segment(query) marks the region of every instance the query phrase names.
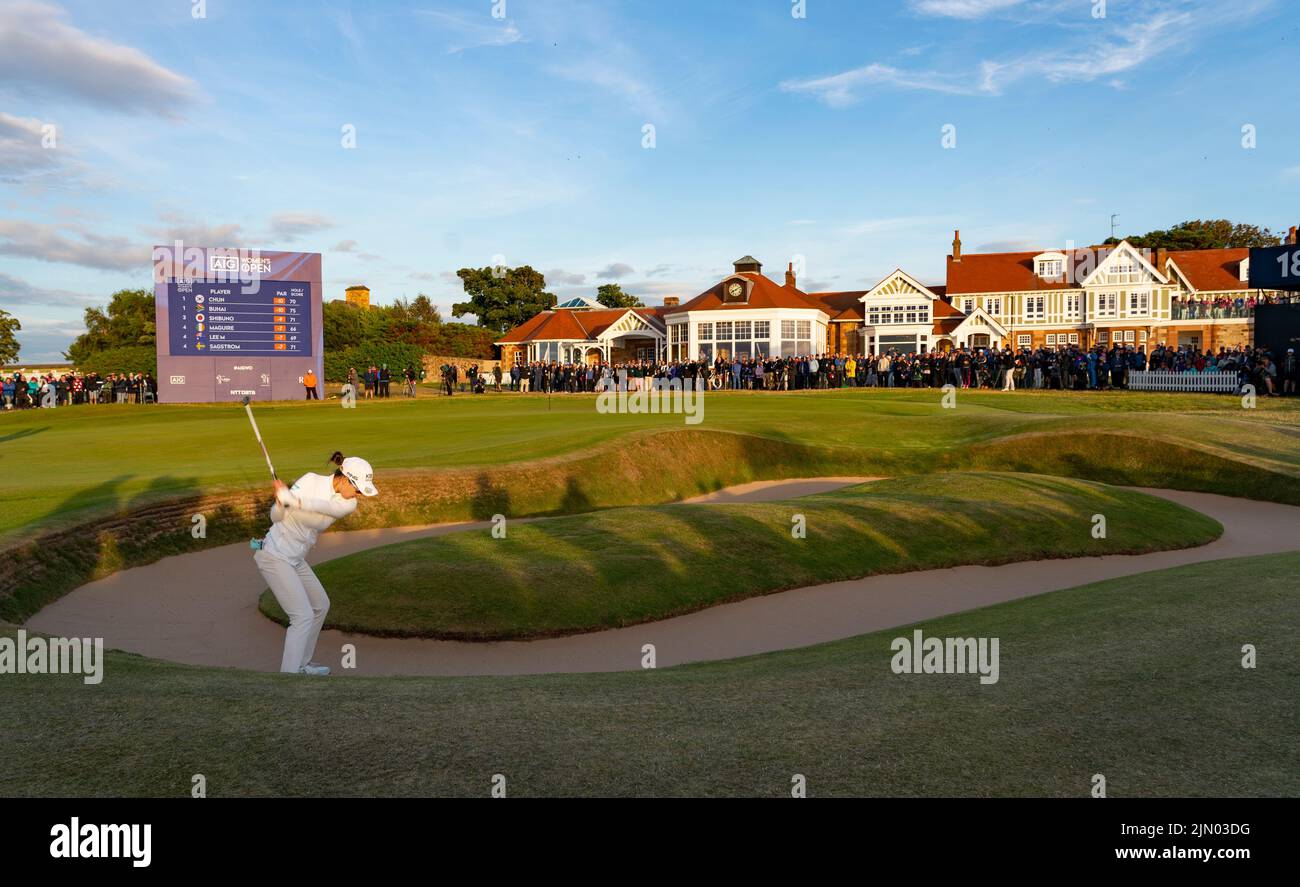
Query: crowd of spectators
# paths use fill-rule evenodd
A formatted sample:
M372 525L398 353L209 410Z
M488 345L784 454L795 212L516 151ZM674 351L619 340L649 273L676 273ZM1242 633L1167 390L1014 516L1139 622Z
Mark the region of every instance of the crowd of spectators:
M1082 349L1075 345L1017 349L961 348L945 351L850 355L836 354L681 361L638 360L613 363L524 363L504 371L499 363L486 374L476 365L466 366L464 377L454 363L441 366L442 391L449 395L467 389L480 395L490 388L527 393L594 393L615 387L631 390L656 387L672 380L716 390L789 391L862 387L939 388L950 384L958 388L1086 390L1127 389L1131 372L1152 370L1180 373L1236 373L1240 385L1253 384L1260 395L1294 395L1300 385L1300 363L1293 348L1278 357L1261 348L1234 347L1205 352L1189 346L1175 347L1160 344L1148 353L1144 347L1117 345ZM157 385L150 374L12 373L1 381L4 410L89 404L156 402ZM386 366L371 366L361 372L352 367L347 380L357 394L369 398L388 398L391 375ZM409 367L400 373L406 396L413 397L425 372Z
M1012 349L966 348L928 352L889 352L863 355L824 354L774 358L742 358L669 362L645 360L583 364L538 362L514 365L507 376L510 390L524 392L565 393L597 392L613 387L636 390L676 379L693 386L699 383L710 389L781 391L868 387L939 388L949 384L962 388L1097 390L1127 388L1131 371L1162 370L1172 372L1233 372L1266 394L1295 393L1298 364L1293 350L1278 360L1262 349L1237 348L1206 352L1187 346L1177 348L1159 345L1148 354L1144 347L1100 346L1090 349L1068 346Z
M102 376L95 373L83 374L78 372L58 373L33 373L15 372L0 379L0 395L6 410L104 403L138 403L156 402L157 386L151 374L112 373Z
M1225 296L1173 297L1171 303L1171 320L1214 319L1252 317L1256 305L1288 303L1300 298L1300 294L1276 296L1265 294L1258 296L1229 298Z

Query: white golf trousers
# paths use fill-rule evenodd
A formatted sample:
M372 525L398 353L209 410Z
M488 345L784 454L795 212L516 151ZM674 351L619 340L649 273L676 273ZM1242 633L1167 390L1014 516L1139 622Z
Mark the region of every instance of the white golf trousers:
M254 554L255 563L279 604L290 620L286 635L280 672L296 673L310 661L330 605L329 599L323 587L305 560L291 561L263 548Z

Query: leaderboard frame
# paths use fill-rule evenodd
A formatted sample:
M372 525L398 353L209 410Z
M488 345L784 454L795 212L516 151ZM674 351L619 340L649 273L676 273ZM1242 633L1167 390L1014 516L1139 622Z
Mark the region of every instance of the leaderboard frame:
M159 402L168 403L234 402L246 397L261 400L302 399L305 395L304 378L310 369L323 385L323 336L321 254L236 248L192 247L179 242L169 246L154 246L153 254Z

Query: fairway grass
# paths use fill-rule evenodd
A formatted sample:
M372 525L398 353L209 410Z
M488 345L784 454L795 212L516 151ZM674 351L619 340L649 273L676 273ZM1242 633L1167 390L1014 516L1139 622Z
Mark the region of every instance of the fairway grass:
M1110 392L958 392L955 409L943 409L939 390L848 390L826 392L708 393L701 430L731 432L836 451L893 466L892 473L931 471L939 455L1032 432L1133 434L1300 479L1300 406L1295 399L1260 399L1257 409L1242 409L1238 397ZM266 488L265 468L243 412L236 404L144 406L114 405L0 413L0 546L135 508L197 495ZM352 411L331 403L276 402L256 406L262 431L281 478L324 469L326 457L336 449L366 457L375 467L379 481L396 470L485 469L581 454L639 432L684 429L680 415L598 415L593 395L493 395L362 402Z
M778 503L631 507L507 526L505 539L479 529L382 546L328 562L315 568L332 599L326 627L358 633L468 640L501 640L560 635L631 625L786 589L877 574L967 565L1111 554L1130 554L1205 544L1221 535L1222 527L1210 517L1164 499L1087 482L1024 474L947 473L892 479ZM262 612L282 623L288 622L269 590L260 597ZM1093 538L1094 514L1106 517L1105 538ZM807 537L794 537L801 520Z
M209 796L488 796L494 773L506 776L509 796L789 795L793 774L806 776L809 796L1088 796L1094 774L1105 774L1109 797L1300 795L1300 748L1296 743L1300 650L1294 642L1295 613L1300 610L1300 553L1202 563L1075 588L928 621L919 626L927 637L999 637L1000 680L984 687L975 675L893 675L891 639L911 635L911 626L803 649L728 661L637 672L516 677L315 679L178 665L110 652L102 685L86 687L77 676L7 675L0 678L0 703L16 716L0 718L0 796L189 796L194 773L205 775ZM1258 650L1258 668L1242 668L1242 645Z

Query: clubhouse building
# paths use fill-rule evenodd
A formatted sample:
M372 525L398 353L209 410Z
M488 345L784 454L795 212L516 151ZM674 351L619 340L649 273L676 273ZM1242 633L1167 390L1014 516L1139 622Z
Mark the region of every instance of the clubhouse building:
M1278 294L1248 288L1248 249L1221 249L1190 251L1140 250L1127 243L1080 249L964 254L956 231L944 285L926 285L899 268L867 290L811 293L799 290L791 264L781 285L762 273L760 262L748 255L734 262L733 272L687 302L669 298L663 306L611 309L581 297L567 300L519 325L499 339L503 362L619 363L634 360L740 359L827 353L858 354L975 348L1121 345L1150 347L1160 343L1210 350L1253 342L1253 300Z

